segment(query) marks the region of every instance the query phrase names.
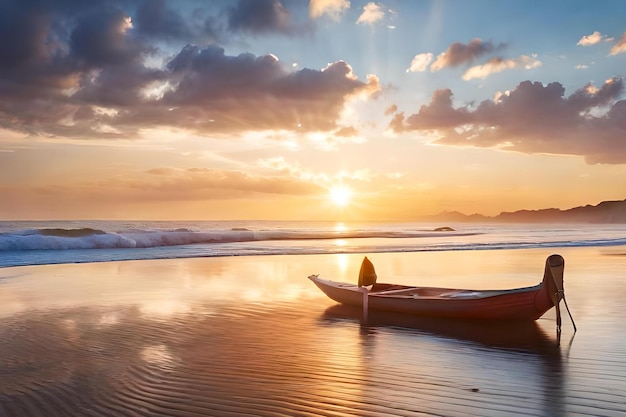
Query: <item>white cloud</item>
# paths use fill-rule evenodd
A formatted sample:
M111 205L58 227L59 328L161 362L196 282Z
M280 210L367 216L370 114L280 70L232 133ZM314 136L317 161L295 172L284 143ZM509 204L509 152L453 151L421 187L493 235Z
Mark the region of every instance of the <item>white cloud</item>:
M472 79L481 78L483 79L492 74L500 72L505 70L518 68L522 67L526 69L532 69L541 66L541 62L535 58L525 55L523 55L516 59L509 59L505 60L501 58L492 58L487 63L469 68L463 75L463 79L467 81Z
M386 174L386 176L391 179L399 179L405 176L405 174L400 172L393 172Z
M588 46L596 44L602 41L603 36L600 32L596 31L591 34L586 36L584 36L578 41L577 45L582 46Z
M625 32L622 37L611 49L610 55L615 55L626 52L626 32Z
M429 65L433 59L433 53L420 53L415 56L412 60L410 66L405 72L422 72L427 70Z
M363 12L358 19L356 23L373 24L383 19L385 14L381 5L377 4L372 1L363 7Z
M339 20L345 11L350 8L350 0L310 0L309 7L309 13L312 18L317 18L327 14L330 17L335 20Z

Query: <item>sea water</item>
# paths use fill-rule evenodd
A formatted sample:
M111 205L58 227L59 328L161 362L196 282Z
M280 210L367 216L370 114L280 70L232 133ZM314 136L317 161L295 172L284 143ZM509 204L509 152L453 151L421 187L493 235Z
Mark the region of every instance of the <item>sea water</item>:
M401 223L374 222L370 223L251 221L199 221L195 222L165 221L19 221L15 222L0 222L0 267L49 264L179 258L254 255L401 252L533 248L575 246L615 246L626 245L626 225L590 224L500 224L468 223L451 224Z

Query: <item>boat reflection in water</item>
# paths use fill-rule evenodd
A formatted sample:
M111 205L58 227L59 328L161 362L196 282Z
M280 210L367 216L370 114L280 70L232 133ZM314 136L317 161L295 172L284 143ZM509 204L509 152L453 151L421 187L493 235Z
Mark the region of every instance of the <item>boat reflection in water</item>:
M320 316L320 325L327 326L353 327L359 335L359 350L365 375L362 385L363 394L372 402L397 401L401 408L426 413L443 413L447 415L467 415L469 409L472 415L516 415L522 413L538 416L566 416L565 372L562 354L568 347L560 346L558 333L552 337L536 322L477 322L418 317L379 311L370 311L365 322L360 308L343 305L333 305Z

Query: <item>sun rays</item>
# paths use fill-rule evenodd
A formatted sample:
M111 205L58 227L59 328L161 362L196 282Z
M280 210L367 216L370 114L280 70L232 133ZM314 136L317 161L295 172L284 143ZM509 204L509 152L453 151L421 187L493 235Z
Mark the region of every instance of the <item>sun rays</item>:
M336 185L329 189L329 198L332 204L335 206L343 208L350 204L352 196L352 191L349 187L342 185Z

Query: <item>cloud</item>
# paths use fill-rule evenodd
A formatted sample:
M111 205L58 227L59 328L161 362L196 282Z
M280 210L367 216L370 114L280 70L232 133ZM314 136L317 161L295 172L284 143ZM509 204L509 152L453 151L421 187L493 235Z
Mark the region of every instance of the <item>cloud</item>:
M274 56L255 56L251 54L227 56L222 48L211 46L202 49L196 46L186 46L161 69L151 69L137 65L114 66L101 69L96 75L82 79L73 94L48 100L30 100L24 97L20 101L0 100L0 126L12 130L20 130L31 133L65 136L110 137L127 137L135 135L139 130L159 126L192 130L199 133L227 133L240 131L280 129L304 131L330 131L335 130L346 100L355 95L375 93L380 90L377 78L369 78L366 83L355 78L349 65L341 61L331 64L322 70L304 69L294 71L284 65ZM163 93L149 99L141 92L155 83L166 86Z
M335 132L334 133L335 136L342 137L353 137L358 135L359 133L355 127L351 126L346 126L341 128L340 128Z
M203 134L273 129L296 131L334 131L346 101L356 95L369 95L381 89L375 76L361 82L346 62L338 61L321 70L304 68L298 70L282 63L273 55L257 56L246 54L229 56L217 45L202 47L189 44L167 59L159 48L162 42L209 36L206 24L211 21L208 10L194 10L198 18L188 25L183 24L182 8L177 10L171 2L155 0L94 1L63 0L41 3L41 7L35 8L16 0L0 2L0 36L12 42L0 42L0 128L32 135L92 138L130 138L147 128L166 127L190 130ZM239 1L229 9L220 9L234 30L256 34L292 30L290 15L278 1Z
M533 153L566 154L584 156L588 163L610 163L621 164L626 163L626 143L623 138L626 127L626 100L618 100L624 90L624 80L620 78L608 79L600 88L588 84L566 98L564 86L557 82L544 85L538 82L523 81L513 91L498 95L496 99L483 101L477 106L466 106L454 107L452 101L452 91L448 89L436 91L428 105L421 106L418 112L407 117L402 113L397 113L389 126L395 131L425 131L436 132L439 136L434 143L458 146L497 147L506 150Z
M459 42L451 44L446 51L438 55L433 63L434 56L431 52L417 54L412 60L410 65L406 72L422 72L430 68L431 72L436 72L449 67L458 67L462 65L471 63L481 56L503 49L507 45L503 44L496 45L491 42L483 42L480 38L475 38L466 45ZM494 57L484 64L469 68L463 75L463 80L468 80L476 78L485 78L491 74L505 70L522 66L528 68L533 68L542 64L537 60L524 55L517 59L510 59L506 60L500 57Z
M234 197L249 197L249 193L297 195L318 194L322 188L310 182L286 172L282 175L267 176L240 171L203 168L178 169L174 168L157 168L146 172L147 177L141 180L143 184L141 188L161 192L176 199L187 196L203 199L207 198L207 190L223 190Z
M363 6L363 12L359 17L356 23L361 25L361 23L366 24L372 25L379 21L383 19L385 15L382 5L371 2Z
M625 32L620 40L611 48L610 55L615 55L626 52L626 32Z
M386 117L387 116L388 116L397 112L398 108L396 104L393 104L387 108L384 113Z
M219 23L215 16L211 15L211 11L197 7L190 11L181 6L181 2L172 2L168 0L125 0L135 8L132 12L134 27L137 37L149 40L163 41L173 43L177 41L201 43L214 43L226 38L227 25ZM219 2L213 2L214 7L220 6ZM223 11L219 14L228 14Z
M335 20L339 20L346 10L350 8L350 0L310 0L309 7L309 14L311 18L315 19L320 17L324 15L328 15Z
M239 0L236 5L228 10L228 22L229 28L233 31L241 31L256 34L270 33L274 32L291 34L295 32L295 27L293 26L291 13L287 10L279 0Z
M346 99L353 95L374 93L380 89L377 79L371 79L366 83L358 80L347 63L340 61L329 65L322 70L303 69L292 73L274 57L243 54L236 56L226 56L222 48L213 46L202 49L188 46L168 64L173 76L179 78L178 87L163 96L161 104L168 108L174 108L173 115L166 118L174 122L178 117L189 118L191 113L197 130L268 129L333 130Z
M0 208L6 213L21 212L30 207L29 212L37 213L42 206L60 216L79 216L87 208L103 215L114 213L118 211L126 213L139 203L138 214L145 210L145 204L192 202L209 205L221 200L240 199L267 199L273 196L317 196L326 192L323 184L315 179L300 177L289 172L274 172L270 175L242 171L200 168L183 169L164 167L141 172L131 172L101 180L93 180L78 178L60 183L51 181L43 184L30 186L7 184L0 184L0 193L7 198L7 205ZM74 202L71 208L67 206L66 201ZM181 213L186 211L184 203L180 209ZM190 209L197 216L198 210Z
M483 42L481 39L477 38L471 41L466 45L459 42L451 44L447 50L439 55L430 68L433 72L438 71L447 67L457 67L464 64L473 62L475 59L488 53L494 52L505 47L505 44L495 45L491 42Z
M576 45L584 46L588 46L597 44L604 40L606 42L612 41L615 39L612 37L608 37L604 35L597 31L594 31L591 35L583 36ZM622 37L611 49L609 54L610 56L615 55L626 52L626 31L622 36Z
M62 94L78 85L80 77L89 71L105 66L124 65L139 61L151 50L149 46L129 34L132 24L132 18L126 12L112 5L95 0L84 5L77 12L71 8L72 2L44 2L38 7L30 7L28 2L7 0L0 4L0 37L5 40L0 45L0 95L4 98L23 96L36 96L42 94Z
M427 70L429 65L433 59L433 53L420 53L415 56L412 60L409 67L405 72L422 72Z
M464 108L454 109L452 105L452 91L448 89L436 90L431 99L430 104L421 106L418 113L409 117L406 121L408 128L418 130L424 130L454 127L468 123L472 120L469 110Z
M604 37L600 32L596 31L595 30L592 34L585 36L584 36L578 41L577 45L582 46L588 46L596 44L601 42Z
M541 66L541 62L535 58L523 55L516 59L504 59L497 57L491 58L487 63L469 68L463 75L462 78L467 81L468 80L479 78L483 79L492 74L504 71L505 70L519 68L532 69Z
M73 58L89 68L111 65L120 65L136 60L138 56L146 50L146 46L129 36L125 33L132 28L132 18L123 11L115 9L105 9L95 11L78 19L77 24L70 37L70 47Z
M189 39L195 36L189 25L178 12L175 8L169 7L165 0L145 0L137 6L136 17L134 20L135 26L140 33L144 35L156 38L169 39Z
M65 100L65 105L82 106L91 106L104 107L113 110L111 114L116 112L112 109L119 107L132 106L147 102L142 98L142 92L154 82L167 80L168 74L162 70L147 68L139 64L132 64L123 66L111 66L100 69L92 76L82 80L75 92ZM83 108L83 115L86 115L87 108Z

